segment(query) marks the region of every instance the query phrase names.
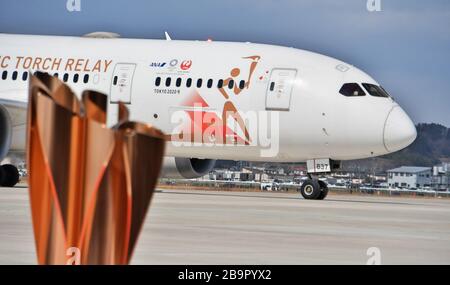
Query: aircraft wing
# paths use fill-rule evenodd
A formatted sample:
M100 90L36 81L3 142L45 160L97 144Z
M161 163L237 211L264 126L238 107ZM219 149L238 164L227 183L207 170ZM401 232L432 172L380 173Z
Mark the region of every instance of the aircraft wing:
M28 92L27 90L21 89L12 89L10 90L4 90L0 91L0 105L2 105L5 107L17 108L21 108L25 109L27 108Z
M10 116L12 123L11 121L13 127L24 124L26 123L27 109L27 105L28 94L27 90L5 90L0 92L0 105L5 108L8 112Z
M10 100L1 98L1 94L2 94L0 91L0 104L8 109L10 108L23 109L26 111L27 107L27 102Z
M7 115L11 121L10 122L12 129L12 134L11 151L23 151L25 148L25 136L26 132L27 112L27 105L28 107L27 98L28 94L27 90L9 90L7 91L0 91L0 118L4 118L3 115Z

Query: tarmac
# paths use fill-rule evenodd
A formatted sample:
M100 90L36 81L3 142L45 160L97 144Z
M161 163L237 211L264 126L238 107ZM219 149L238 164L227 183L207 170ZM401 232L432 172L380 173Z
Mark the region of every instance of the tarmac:
M132 259L132 264L362 264L374 262L374 257L382 264L450 264L450 199L426 198L382 197L367 195L331 194L323 201L303 200L299 194L267 192L226 192L181 190L157 190ZM0 188L0 264L36 264L36 259L27 188Z

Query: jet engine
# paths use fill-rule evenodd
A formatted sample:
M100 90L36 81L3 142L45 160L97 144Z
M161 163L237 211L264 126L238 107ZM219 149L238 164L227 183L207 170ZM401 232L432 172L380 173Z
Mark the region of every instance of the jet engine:
M0 105L0 161L3 160L10 150L13 133L12 121L10 115L8 111L4 106ZM0 165L0 186L12 187L20 180L18 169L13 165L10 164Z
M11 145L12 135L12 121L8 111L7 110L4 106L0 105L0 161L6 156L9 150Z
M215 164L215 160L209 159L188 158L172 157L165 157L164 160L162 170L161 177L166 178L183 178L188 179L197 178L202 176L208 173L213 169Z

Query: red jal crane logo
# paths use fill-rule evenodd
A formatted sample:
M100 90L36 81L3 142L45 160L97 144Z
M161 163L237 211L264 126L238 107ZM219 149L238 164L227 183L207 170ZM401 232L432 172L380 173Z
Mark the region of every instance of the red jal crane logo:
M181 63L180 68L183 70L187 70L191 67L192 63L192 60L185 60Z

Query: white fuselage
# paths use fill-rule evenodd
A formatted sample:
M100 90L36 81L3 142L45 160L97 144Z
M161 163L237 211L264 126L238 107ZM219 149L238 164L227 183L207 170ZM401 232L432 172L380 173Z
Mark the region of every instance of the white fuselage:
M130 39L99 39L75 37L0 35L0 98L12 101L26 102L28 94L28 80L22 80L23 73L29 71L42 71L57 75L62 81L67 73L67 83L77 95L89 88L109 95L108 123L113 125L117 112L117 101L125 101L130 111L130 119L151 124L168 134L175 134L180 126L177 116L189 118L189 114L197 113L214 115L217 120L223 120L224 106L233 106L242 117L255 115L258 119L259 129L253 124L246 124L252 143L182 144L167 143L166 156L258 161L296 162L319 158L328 158L337 160L356 159L381 155L398 150L410 144L416 136L414 125L396 102L389 97L370 96L367 91L365 96L344 96L339 92L344 83L366 83L379 85L374 79L356 68L343 62L329 57L298 49L249 43L150 40ZM270 144L277 144L275 153L268 156L261 155L261 151L270 147L259 139L261 124L272 130L264 136L275 138ZM242 141L246 139L244 128L237 126L237 120L229 119L227 124ZM11 149L23 149L22 133L14 137ZM235 86L218 88L218 82L233 77ZM275 125L260 118L272 118ZM202 79L202 87L197 87L198 79ZM242 79L246 85L239 87ZM12 79L15 71L18 78ZM2 79L4 70L7 75ZM189 77L192 85L187 84ZM165 85L170 77L170 84ZM77 73L78 81L74 82Z

